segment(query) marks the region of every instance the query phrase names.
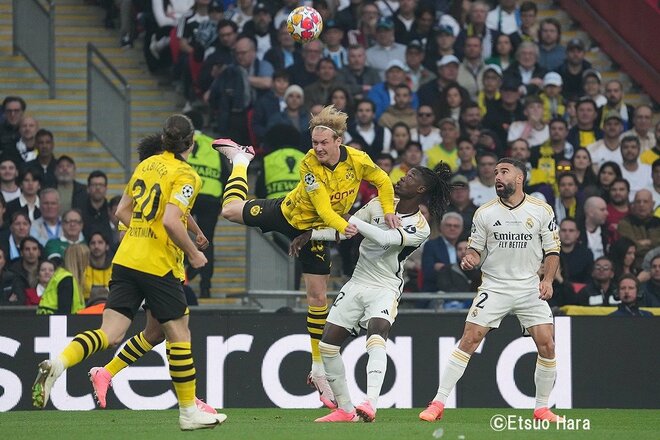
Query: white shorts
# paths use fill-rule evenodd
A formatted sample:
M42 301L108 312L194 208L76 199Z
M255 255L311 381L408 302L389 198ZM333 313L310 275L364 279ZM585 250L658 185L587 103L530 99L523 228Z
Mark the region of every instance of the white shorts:
M525 330L536 325L553 323L553 314L547 302L540 299L538 290L527 293L502 293L488 292L480 290L478 294L473 301L467 316L466 321L488 328L497 328L502 320L507 314L512 313L516 315Z
M394 290L362 284L350 279L341 289L330 310L326 321L351 331L357 329L358 325L365 329L370 318L383 318L393 325L398 309L398 300L400 293Z

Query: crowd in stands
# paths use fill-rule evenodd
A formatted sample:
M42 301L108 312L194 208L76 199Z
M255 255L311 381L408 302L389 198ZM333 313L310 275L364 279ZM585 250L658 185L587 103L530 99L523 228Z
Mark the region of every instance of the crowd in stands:
M168 72L180 85L187 107L203 111L209 131L256 147L259 153L258 195L278 198L298 183L297 163L310 146L308 118L329 103L350 115L345 144L363 150L396 181L415 165L433 167L443 160L452 167L454 188L448 214L435 222L434 238L408 260L406 291L476 291L479 275L461 270L457 263L465 251L475 209L496 197L494 167L500 157L511 156L527 164L526 192L547 202L555 211L562 243L561 268L555 281L553 304L660 306L660 123L653 125L652 107L627 103L622 81L608 80L585 59L590 43L574 37L563 44L561 23L553 17L539 19L537 5L533 1L363 0L325 0L301 1L209 0L122 1L105 0L107 27L119 20L122 46L131 46L138 35L144 39L144 53L151 72ZM118 240L104 189L106 179L102 172L91 173L86 186L75 181L75 163L69 156L53 156L54 136L25 113L25 101L7 99L4 103L4 118L0 138L3 152L0 173L5 213L1 243L7 265L25 266L21 239L31 233L39 242L41 252L63 253L68 244L95 239L105 241L110 250ZM303 45L295 44L285 27L287 14L302 3L314 7L322 14L325 26L320 39ZM349 277L355 262L357 243L341 243L342 272ZM369 185L362 185L355 210L377 195ZM30 265L32 285L38 280L36 261ZM622 283L637 295L618 295ZM108 260L99 255L92 258L100 268Z

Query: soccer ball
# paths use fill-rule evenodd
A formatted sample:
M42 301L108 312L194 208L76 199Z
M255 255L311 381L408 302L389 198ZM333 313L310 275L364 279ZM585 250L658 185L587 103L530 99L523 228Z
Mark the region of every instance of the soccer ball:
M312 41L318 38L323 28L323 23L322 18L319 12L313 8L305 6L300 6L291 11L287 19L287 30L296 42L305 43Z

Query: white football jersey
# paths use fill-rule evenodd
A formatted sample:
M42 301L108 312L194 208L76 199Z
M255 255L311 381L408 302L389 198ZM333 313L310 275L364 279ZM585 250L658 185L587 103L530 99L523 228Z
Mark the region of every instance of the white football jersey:
M359 249L359 258L351 279L369 285L392 289L401 293L404 285L403 270L404 264L409 255L426 241L430 234L430 226L419 210L412 214L395 214L401 218L401 226L397 229L398 235L395 244L389 244L378 243L365 238L362 242ZM384 231L391 231L385 221L382 206L377 196L358 211L354 216Z
M503 204L499 197L486 203L475 212L472 229L468 245L481 254L482 262L481 268L483 275L480 290L502 293L527 293L538 290L539 278L537 273L544 255L560 253L560 241L553 211L548 204L532 196L526 195L524 199L518 206L511 208Z

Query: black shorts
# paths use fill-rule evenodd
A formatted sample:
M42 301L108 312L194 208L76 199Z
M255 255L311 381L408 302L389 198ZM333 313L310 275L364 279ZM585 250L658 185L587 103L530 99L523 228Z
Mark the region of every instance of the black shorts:
M132 320L144 299L153 316L161 323L180 318L189 312L182 286L181 281L175 277L171 271L163 276L159 276L143 272L113 263L111 280L109 284L110 292L106 308L112 309L122 314Z
M244 223L248 226L260 228L262 232L269 232L273 231L278 232L292 239L305 232L295 228L287 221L282 212L281 205L284 199L280 198L278 199L257 199L249 200L244 204L242 215ZM331 262L329 249L325 242L319 241L310 241L301 249L298 257L301 264L303 273L321 275L330 275Z

